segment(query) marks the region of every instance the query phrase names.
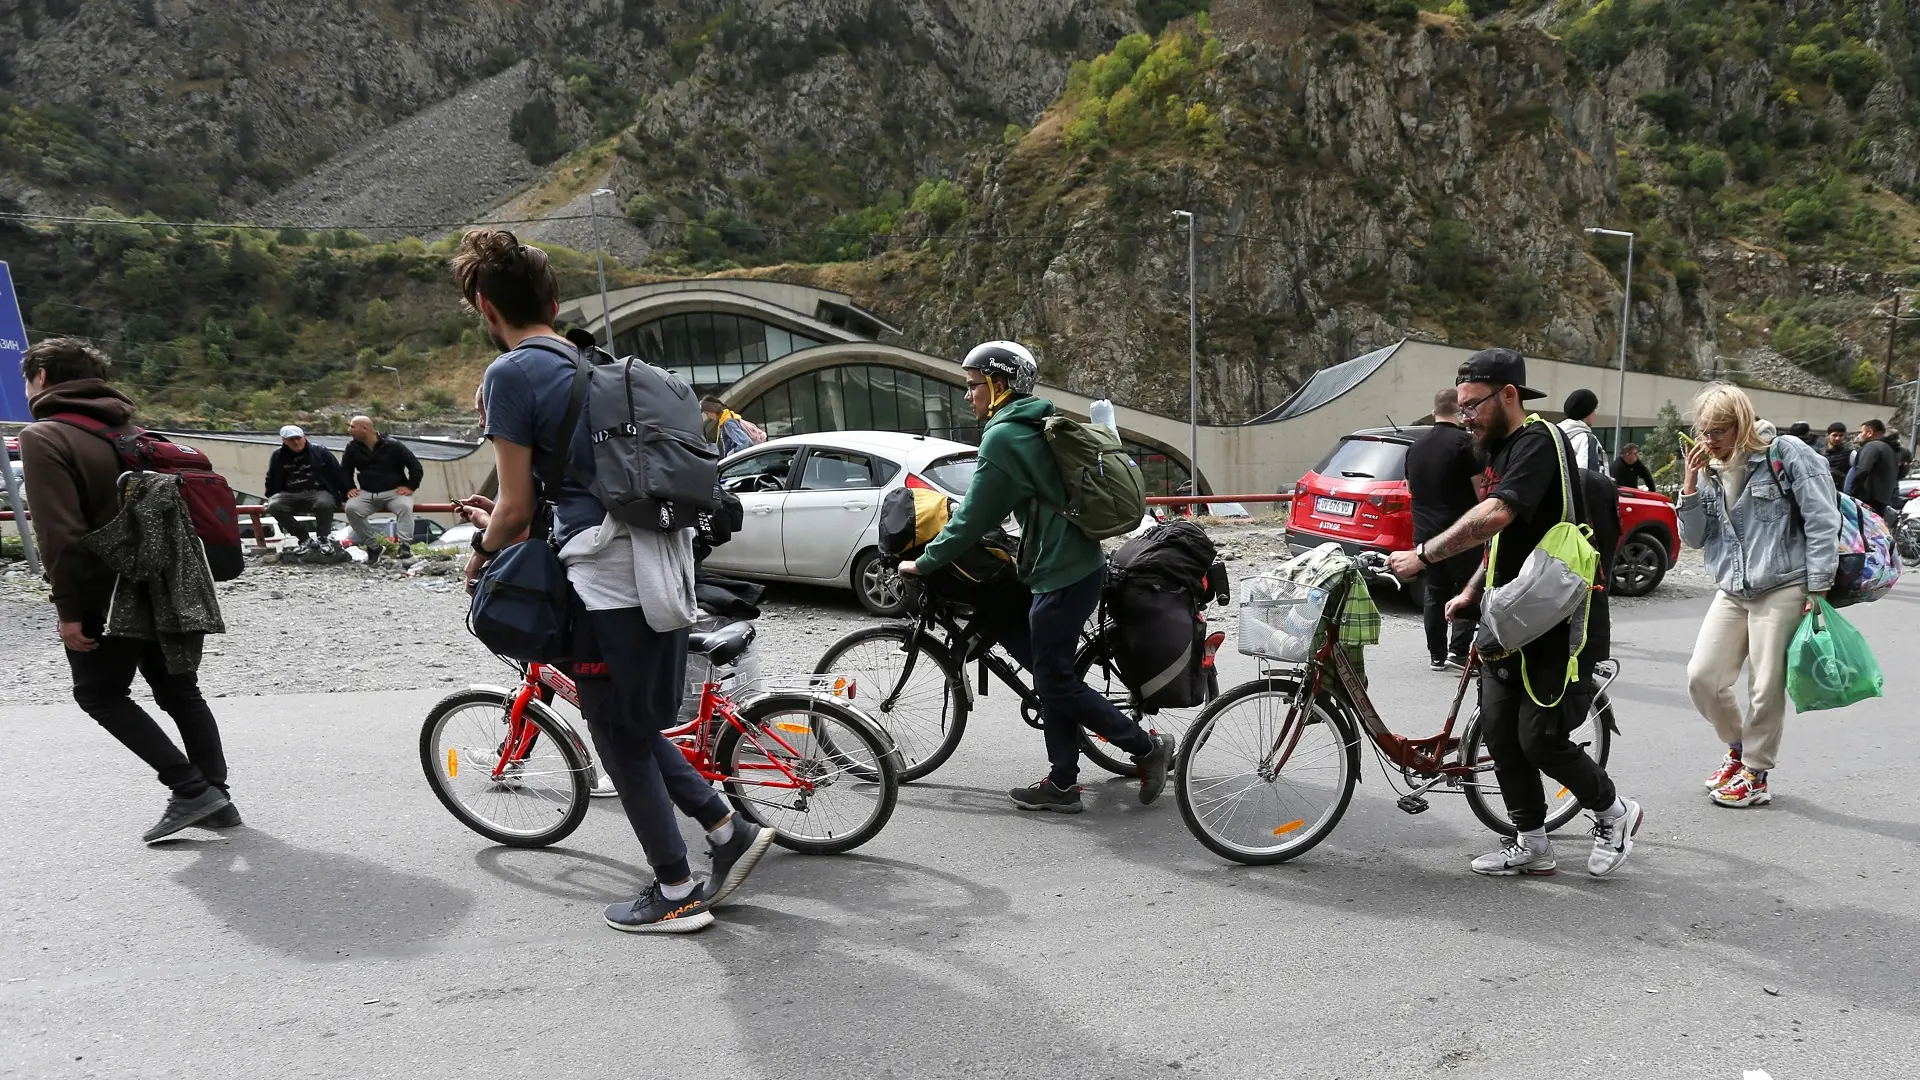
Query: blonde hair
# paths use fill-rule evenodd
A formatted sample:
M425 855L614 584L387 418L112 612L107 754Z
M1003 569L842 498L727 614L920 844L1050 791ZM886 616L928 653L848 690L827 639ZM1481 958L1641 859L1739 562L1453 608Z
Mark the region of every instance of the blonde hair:
M1733 454L1742 454L1765 450L1771 440L1762 432L1751 399L1738 387L1722 381L1706 385L1692 402L1691 410L1695 434L1725 424L1733 429Z

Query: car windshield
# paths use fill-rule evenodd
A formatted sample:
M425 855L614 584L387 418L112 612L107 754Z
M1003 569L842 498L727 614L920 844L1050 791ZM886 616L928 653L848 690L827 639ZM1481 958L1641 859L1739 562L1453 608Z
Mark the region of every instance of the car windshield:
M1385 481L1405 480L1405 468L1408 446L1402 443L1366 438L1350 437L1342 440L1314 471L1322 476Z
M924 477L953 496L964 496L969 488L977 466L977 458L971 455L943 459L932 464L923 470Z

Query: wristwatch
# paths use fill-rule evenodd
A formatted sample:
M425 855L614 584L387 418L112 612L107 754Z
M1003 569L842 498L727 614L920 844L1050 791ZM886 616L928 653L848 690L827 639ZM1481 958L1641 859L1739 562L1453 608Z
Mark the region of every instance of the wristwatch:
M471 541L470 546L473 551L484 557L489 557L495 554L484 548L483 543L485 532L484 530L477 530Z
M1425 542L1421 542L1415 546L1413 550L1416 557L1423 566L1432 566L1433 564L1425 554Z

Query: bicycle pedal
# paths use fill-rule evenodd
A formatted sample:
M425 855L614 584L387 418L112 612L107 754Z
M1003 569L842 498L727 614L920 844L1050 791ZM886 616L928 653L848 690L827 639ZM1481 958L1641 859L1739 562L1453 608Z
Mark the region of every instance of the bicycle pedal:
M1397 801L1398 808L1409 815L1416 815L1424 812L1430 808L1430 802L1422 797L1415 795L1401 796Z

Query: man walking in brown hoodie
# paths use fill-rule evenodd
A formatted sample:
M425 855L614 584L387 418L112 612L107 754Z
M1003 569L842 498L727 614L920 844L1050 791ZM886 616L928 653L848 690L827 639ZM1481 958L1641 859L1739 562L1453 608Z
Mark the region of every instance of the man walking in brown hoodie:
M111 366L107 356L80 339L52 338L29 347L21 363L35 422L19 434L24 475L32 492L32 522L52 587L61 638L73 676L73 695L83 710L155 770L172 794L161 820L142 836L149 843L191 826L228 829L242 823L227 794L227 770L218 727L192 672L170 673L158 642L102 634L115 582L114 572L80 545L83 537L111 522L119 508L118 479L124 468L111 442L74 424L46 418L61 414L81 414L130 433L134 403L105 382ZM156 704L175 721L185 753L129 694L136 670L150 686Z

